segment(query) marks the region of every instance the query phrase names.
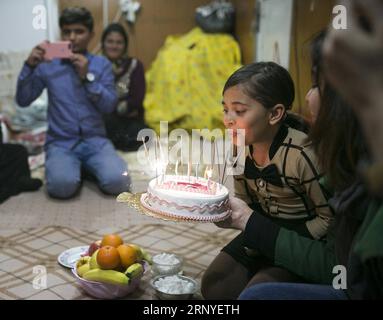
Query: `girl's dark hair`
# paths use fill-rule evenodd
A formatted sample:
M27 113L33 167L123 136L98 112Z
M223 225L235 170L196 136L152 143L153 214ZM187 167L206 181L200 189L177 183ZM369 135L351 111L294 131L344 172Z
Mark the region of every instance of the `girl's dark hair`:
M283 104L287 110L291 109L295 96L294 83L288 71L281 66L273 62L259 62L246 65L239 69L231 75L224 86L223 93L230 88L237 85L242 85L247 95L260 103L267 109L271 109L278 104Z
M294 83L288 71L281 66L273 62L259 62L243 66L231 75L224 86L223 93L228 89L237 85L242 85L247 95L260 103L267 109L271 109L278 104L283 104L286 110L291 110L295 97L295 92ZM288 112L283 122L290 127L306 133L309 131L309 124L304 118L298 115Z
M70 7L63 10L59 19L59 25L61 29L64 25L67 25L74 24L78 23L83 25L88 28L89 31L92 32L94 27L94 21L92 16L89 10L83 7Z
M320 93L320 108L318 117L309 135L309 137L314 147L323 170L328 178L331 185L336 191L342 191L356 181L358 163L367 156L365 144L359 124L351 108L343 100L340 96L329 84L325 79L322 66L322 47L326 34L325 32L321 32L313 41L312 50L312 58L314 74L314 81L318 80L317 85L321 88Z
M128 36L124 28L121 24L117 23L113 23L108 26L107 27L103 32L101 40L102 50L104 50L105 42L106 38L110 33L115 32L119 33L124 39L125 46L124 47L125 54L128 48L129 40Z

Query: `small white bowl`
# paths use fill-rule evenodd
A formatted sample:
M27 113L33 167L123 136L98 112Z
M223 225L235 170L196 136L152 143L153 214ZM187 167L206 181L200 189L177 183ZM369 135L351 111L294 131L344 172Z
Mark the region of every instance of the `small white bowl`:
M182 267L183 259L177 255L173 254L174 256L178 261L178 262L174 264L164 263L159 263L156 258L162 254L169 254L167 253L161 253L154 256L153 255L152 262L153 262L151 267L154 275L172 275L177 274L182 271Z
M160 290L156 285L156 283L159 279L169 277L168 275L162 275L156 277L152 279L150 283L156 294L159 299L164 300L188 300L192 299L194 295L197 291L198 290L198 286L197 282L193 279L189 277L178 275L172 275L189 282L192 283L193 287L192 291L187 293L181 293L177 294L171 293L167 293Z

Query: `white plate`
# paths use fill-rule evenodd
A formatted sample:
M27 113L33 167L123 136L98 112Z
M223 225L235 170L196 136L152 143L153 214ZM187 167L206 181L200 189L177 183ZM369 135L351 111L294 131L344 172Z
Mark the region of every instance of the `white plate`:
M77 261L82 255L88 251L89 246L80 246L78 247L71 248L67 250L66 250L60 254L58 258L58 262L63 266L69 268L73 268L75 265Z

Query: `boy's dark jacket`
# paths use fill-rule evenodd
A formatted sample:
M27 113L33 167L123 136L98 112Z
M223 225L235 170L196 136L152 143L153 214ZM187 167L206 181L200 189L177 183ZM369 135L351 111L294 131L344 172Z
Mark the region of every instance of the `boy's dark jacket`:
M331 200L331 204L335 212L335 220L327 236L326 240L320 241L301 236L296 232L279 226L262 215L254 212L248 222L244 233L245 241L245 246L255 249L272 259L276 265L282 266L300 276L309 282L332 285L334 277L340 272L333 273L333 268L338 265L346 266L347 286L346 293L350 299L383 299L383 206L382 201L370 197L361 183L354 185Z

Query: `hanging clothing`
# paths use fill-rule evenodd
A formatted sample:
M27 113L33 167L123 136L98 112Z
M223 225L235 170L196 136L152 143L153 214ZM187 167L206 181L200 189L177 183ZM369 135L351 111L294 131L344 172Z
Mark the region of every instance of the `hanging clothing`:
M146 115L146 122L159 133L160 121L169 121L169 130L180 128L189 130L194 129L206 129L223 128L222 117L222 89L229 76L240 67L241 55L239 46L232 36L225 34L206 34L199 27L182 36L169 36L150 69L146 74L148 89L144 104Z

